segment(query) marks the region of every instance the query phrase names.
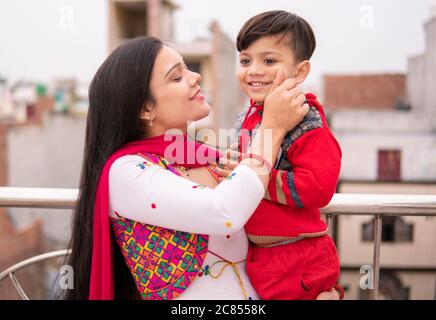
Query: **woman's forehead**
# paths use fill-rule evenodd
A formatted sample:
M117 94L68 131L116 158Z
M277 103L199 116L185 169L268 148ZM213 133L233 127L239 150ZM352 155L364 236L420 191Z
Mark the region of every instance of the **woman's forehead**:
M176 51L172 48L168 46L164 45L157 56L155 64L157 65L162 72L167 72L174 64L179 63L183 63L183 57Z

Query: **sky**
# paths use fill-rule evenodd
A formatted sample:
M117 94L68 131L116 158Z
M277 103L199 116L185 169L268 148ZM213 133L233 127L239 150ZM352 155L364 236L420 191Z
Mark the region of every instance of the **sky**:
M317 38L317 49L312 59L312 73L306 82L317 86L321 83L322 75L336 73L346 74L367 73L402 73L407 71L407 58L421 53L425 50L424 23L430 18L430 6L436 4L435 0L269 0L173 0L182 7L175 13L176 38L180 41L188 41L198 37L207 36L209 27L212 20L218 21L222 30L230 39L234 40L240 28L247 19L260 12L277 9L291 11L304 17L313 27ZM107 55L107 0L1 0L0 5L0 75L11 81L26 79L41 81L62 77L76 77L82 82L89 82L95 72Z

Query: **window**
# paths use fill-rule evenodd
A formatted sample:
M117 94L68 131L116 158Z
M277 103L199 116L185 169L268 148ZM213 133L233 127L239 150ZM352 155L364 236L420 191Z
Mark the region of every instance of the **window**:
M392 182L401 180L401 151L397 150L378 150L378 181L388 181Z
M147 4L145 1L139 2L128 1L128 2L115 3L115 15L116 23L120 37L124 39L130 39L142 36L146 36L148 32L147 27Z
M382 242L413 242L413 224L406 223L401 217L384 217L382 220L382 232L381 237ZM362 241L374 241L374 219L370 219L372 220L362 225Z

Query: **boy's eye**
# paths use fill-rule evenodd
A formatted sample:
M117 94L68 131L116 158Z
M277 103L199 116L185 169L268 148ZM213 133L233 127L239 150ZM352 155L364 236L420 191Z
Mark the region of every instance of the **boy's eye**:
M244 65L249 63L249 59L241 59L240 62L240 64Z
M276 62L275 60L271 59L266 59L263 61L267 64L272 64Z

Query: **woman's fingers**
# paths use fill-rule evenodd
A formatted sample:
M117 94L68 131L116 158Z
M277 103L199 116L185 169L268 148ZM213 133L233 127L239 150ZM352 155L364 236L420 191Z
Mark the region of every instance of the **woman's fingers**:
M239 164L239 162L235 161L231 162L227 161L222 161L221 158L218 164L217 168L229 170L234 170Z
M237 151L239 147L239 146L238 142L236 142L232 144L229 148L232 150L233 150Z
M287 132L293 129L305 117L309 110L309 105L306 104L306 97L305 95L298 86L301 81L291 78L285 80L279 85L277 85L282 75L278 72L273 84L273 90L270 91L265 99L263 119L262 122L266 128L276 128Z
M275 76L275 78L273 82L269 91L269 93L273 91L283 83L284 79L284 75L283 71L279 70L278 70Z
M233 149L227 149L223 155L219 160L219 164L224 164L222 165L229 164L238 164L240 159L241 153Z
M216 173L217 173L222 177L228 177L233 170L234 169L226 169L218 167L215 168Z
M305 94L302 93L300 94L299 95L295 97L295 105L297 106L301 106L306 102L306 98Z
M302 107L300 109L301 118L303 119L308 113L310 109L310 107L308 103L304 103Z
M292 90L296 88L299 90L297 86L301 83L296 80L297 79L291 78L289 78L282 82L279 89L288 91Z
M227 151L228 157L231 161L231 163L237 161L235 162L239 162L241 154L241 153L237 151L232 149L228 149Z

